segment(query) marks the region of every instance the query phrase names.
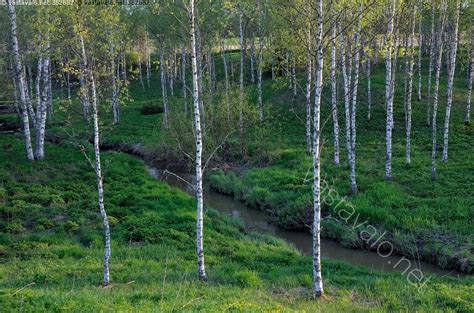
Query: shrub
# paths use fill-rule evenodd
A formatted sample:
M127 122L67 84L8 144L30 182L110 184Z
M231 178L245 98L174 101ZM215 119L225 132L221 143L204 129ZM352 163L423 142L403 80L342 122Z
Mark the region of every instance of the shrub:
M141 114L146 115L152 115L159 114L164 112L164 108L161 106L153 104L146 104L142 106L140 110Z

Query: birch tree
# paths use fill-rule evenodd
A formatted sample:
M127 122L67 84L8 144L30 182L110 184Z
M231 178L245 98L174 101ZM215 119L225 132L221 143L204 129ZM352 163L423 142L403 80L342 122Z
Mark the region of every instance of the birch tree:
M337 96L337 87L336 64L336 46L337 24L333 22L331 37L331 61L330 59L331 67L331 89L332 93L331 100L331 112L333 124L333 134L334 156L334 163L339 166L339 126L338 119Z
M385 174L385 179L392 179L392 141L393 119L393 93L392 84L394 84L394 71L397 67L392 62L393 40L394 42L393 33L396 4L396 0L391 0L388 15L388 23L386 39L386 74L385 83L386 87L385 89L387 117L386 120L386 151Z
M260 0L257 0L258 20L258 60L257 83L258 96L259 118L262 122L264 117L264 112L262 94L262 88L263 82L262 77L264 64L263 63L264 36L263 27L263 15L264 15ZM226 81L227 79L227 71L226 73Z
M107 214L105 209L104 200L103 179L101 165L100 148L99 137L100 139L99 128L98 115L97 96L95 79L91 70L89 70L89 76L91 85L92 99L92 114L94 129L94 141L95 163L95 168L97 185L98 195L98 206L102 219L104 230L104 247L103 270L103 286L106 287L110 284L109 261L111 254L111 250L110 229Z
M460 0L456 0L455 16L452 34L450 34L449 39L449 48L448 53L449 59L447 88L446 95L447 101L445 117L443 136L443 143L442 162L446 163L448 160L449 131L450 118L453 96L453 87L454 77L456 65L456 59L458 43L458 35L460 12L461 9Z
M421 90L422 86L422 54L423 40L422 23L423 19L422 18L422 3L420 0L419 7L420 5L419 10L418 33L418 84L417 97L418 101L421 101L422 94Z
M414 42L415 36L416 14L416 10L414 7L413 12L412 29L410 39L410 43L409 52L407 49L406 53L409 53L408 60L407 90L406 101L406 161L409 165L411 162L411 138L412 116L412 100L413 78L414 56Z
M313 57L311 51L311 26L308 31L308 35L307 60L307 71L306 90L305 94L306 104L306 147L307 153L312 153L312 132L311 121L312 123L311 114L312 110L311 109L312 104L311 100L312 78L312 59Z
M322 93L323 73L323 0L316 0L316 18L317 28L315 36L316 51L315 92L314 115L313 124L314 122L313 147L313 169L314 173L313 184L313 223L312 227L313 243L312 260L313 258L313 292L315 297L321 297L323 294L323 284L321 270L321 244L320 235L321 207L320 196L321 196L320 181L320 109Z
M472 93L472 88L474 77L474 34L471 34L471 41L470 56L469 67L468 72L469 70L468 85L467 101L466 108L465 124L470 124L471 101Z
M239 87L240 85L239 94L239 118L238 125L240 133L241 135L243 132L243 111L244 89L244 39L243 18L243 14L241 11L239 14L239 24L240 46L240 66Z
M166 75L165 62L164 53L164 49L162 46L160 53L160 75L162 94L162 98L164 109L164 122L165 128L168 128L168 107L167 86Z
M436 162L437 140L437 120L438 102L439 88L441 65L442 61L443 49L443 37L445 24L445 20L446 0L443 0L441 6L440 26L438 32L436 39L436 52L437 54L435 64L435 84L433 96L433 103L432 126L432 139L431 168L431 176L434 181L436 178Z
M13 1L14 0L6 0L8 14L10 22L11 33L11 42L12 50L14 61L14 75L18 92L20 96L19 98L20 102L19 106L23 127L23 132L25 143L25 147L28 161L33 161L35 160L32 147L28 112L26 106L26 98L25 79L23 75L21 59L18 42L17 27L15 7Z
M427 116L427 125L430 125L431 106L430 101L431 103L431 94L432 76L435 54L434 56L435 50L434 52L435 47L437 44L435 41L435 9L432 1L431 12L431 25L430 48L429 65L428 72L428 82L427 93L428 97Z
M188 8L190 28L191 50L193 95L194 133L195 131L195 175L196 173L195 187L197 203L196 234L196 247L198 266L198 276L200 281L206 281L207 279L205 268L204 256L203 237L203 191L202 180L203 176L202 169L202 137L200 115L199 95L198 68L196 53L196 40L195 17L195 5L194 0L190 0L189 10Z

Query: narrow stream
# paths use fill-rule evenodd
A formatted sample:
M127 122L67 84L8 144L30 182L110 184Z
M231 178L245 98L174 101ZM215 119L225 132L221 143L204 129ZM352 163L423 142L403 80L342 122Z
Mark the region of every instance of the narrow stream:
M269 217L262 212L248 207L241 202L229 196L224 195L214 191L205 183L204 190L204 199L205 205L213 208L234 218L241 219L248 230L253 231L270 234L283 239L294 246L303 254L310 255L312 248L312 237L309 232L297 231L288 231L269 222ZM440 276L463 277L466 275L455 271L444 270L436 266L423 261L414 260L410 260L411 264L409 267L406 259L402 261L402 256L394 255L387 257L381 257L375 252L363 250L345 248L340 244L334 241L322 238L321 254L323 258L342 261L352 265L363 266L374 271L385 272L398 272L406 274L416 268L422 271L425 277L434 274ZM191 194L193 193L192 187L188 183L177 177L152 167L147 167L149 174L153 177L158 180L167 182L171 186L177 187ZM192 183L193 177L189 174L179 173L179 176Z

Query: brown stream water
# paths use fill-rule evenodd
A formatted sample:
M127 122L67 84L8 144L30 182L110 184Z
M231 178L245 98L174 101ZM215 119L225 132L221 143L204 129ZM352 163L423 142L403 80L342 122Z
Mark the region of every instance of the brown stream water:
M250 231L254 231L273 235L283 239L294 246L304 255L310 255L312 248L312 237L310 232L286 230L270 222L270 217L262 212L251 208L229 196L224 195L212 190L207 183L204 186L204 198L205 206L210 207L234 218L242 220L246 228ZM375 252L364 250L346 248L334 241L322 238L321 254L323 258L342 261L349 264L368 268L374 271L385 272L398 272L406 274L414 269L420 269L423 273L424 277L434 274L438 276L464 277L466 275L455 271L445 270L426 262L412 259L408 261L401 256L394 254L384 258ZM193 189L187 182L193 182L193 176L186 173L178 173L181 178L152 167L148 167L149 174L156 179L167 183L172 186L177 187L193 195Z

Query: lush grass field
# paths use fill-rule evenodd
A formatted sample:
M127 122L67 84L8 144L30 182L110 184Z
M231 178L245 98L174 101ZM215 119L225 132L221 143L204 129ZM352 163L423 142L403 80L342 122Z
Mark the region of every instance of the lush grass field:
M59 146L47 144L48 157L44 162L31 164L18 156L23 154L22 139L12 135L1 135L0 140L0 187L0 206L2 219L0 225L0 252L2 263L0 270L0 307L5 311L194 311L198 310L215 311L283 311L294 310L319 311L361 310L374 311L413 309L431 311L437 309L468 312L473 310L473 279L433 278L421 288L409 283L404 275L375 273L333 261L325 261L323 268L328 296L317 302L311 300L311 261L283 242L272 237L251 233L244 233L241 225L209 208L205 211L205 243L209 280L206 284L197 281L194 247L194 200L184 193L150 178L141 162L132 157L118 153L104 153L104 163L106 208L110 216L112 231L111 287L104 289L100 288L102 265L102 250L101 223L97 208L94 173L83 155L75 147L65 144Z
M322 267L328 296L316 302L311 299L311 260L275 237L246 232L238 221L228 219L210 208L205 211L205 244L209 281L204 284L197 281L194 241L195 206L193 198L149 177L143 164L131 156L113 152L103 152L106 207L112 226L111 288L101 289L102 249L101 224L96 202L95 175L78 145L85 145L87 152L91 127L81 119L79 103L63 101L48 128L48 138L60 144L47 144L45 161L32 164L26 163L21 135L0 135L0 260L0 307L8 311L133 311L335 311L439 310L465 312L473 311L474 279L432 278L422 287L411 284L404 275L377 273L325 259ZM373 79L374 109L371 122L366 121L364 81L361 86L358 119L357 171L360 194L347 200L353 204L360 216L379 228L390 232L392 241L402 254L413 256L418 254L442 266L472 270L472 214L473 196L468 184L473 178L471 141L474 127L462 124L464 88L462 77L457 78L450 141L450 162L446 165L439 164L438 181L431 182L429 175L430 128L424 124L426 104L414 101L414 112L412 165L404 165L404 121L400 94L397 98L394 143L394 181L383 181L384 143L383 68L377 68ZM301 93L294 100L284 78L264 82L265 122L249 132L246 153L241 155L239 138L233 135L224 149L217 151L213 167L226 169L209 172L214 187L272 215L283 226L301 228L307 221L310 204L311 158L305 154L304 119L304 103ZM163 129L163 115L144 115L139 112L144 105L161 105L158 75L154 71L150 88L143 89L135 80L129 89L132 100L123 104L121 123L112 127L108 104L101 105L102 141L105 145L137 150L147 158L182 158L171 132ZM341 166L332 165L331 120L324 127L323 171L325 178L341 197L348 195L349 189L343 134L341 134ZM356 233L347 231L342 222L323 223L323 234L353 248L361 245ZM171 99L172 110L181 110L183 106L179 88L175 88L176 97ZM255 88L248 87L248 102L255 103ZM444 117L444 95L442 95L439 116ZM322 116L328 118L327 97ZM1 116L2 120L15 121L15 117ZM325 214L332 208L324 206ZM234 63L239 55L232 54Z

